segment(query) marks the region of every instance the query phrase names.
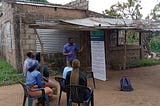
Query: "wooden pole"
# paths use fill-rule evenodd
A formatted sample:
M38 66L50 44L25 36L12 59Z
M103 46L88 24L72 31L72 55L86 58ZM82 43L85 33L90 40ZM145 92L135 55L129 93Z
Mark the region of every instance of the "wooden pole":
M123 68L125 71L126 67L127 56L125 55L127 55L126 51L127 53L126 42L126 33L127 33L125 29L125 33L124 46L124 61Z
M34 29L35 32L39 41L41 49L40 58L41 68L40 66L42 77L43 75L43 71L44 67L43 69L44 65L44 47L41 39L39 34L38 33L36 29Z

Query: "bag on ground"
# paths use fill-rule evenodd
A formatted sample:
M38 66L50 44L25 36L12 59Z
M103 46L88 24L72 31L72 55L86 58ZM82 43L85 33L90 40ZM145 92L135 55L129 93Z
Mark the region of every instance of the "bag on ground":
M129 79L127 76L123 76L120 81L120 90L123 91L132 91L133 89L133 88Z

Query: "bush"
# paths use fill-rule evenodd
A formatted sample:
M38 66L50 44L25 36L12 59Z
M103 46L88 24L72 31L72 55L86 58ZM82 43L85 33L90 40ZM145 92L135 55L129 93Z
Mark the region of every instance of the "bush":
M22 73L18 73L18 71L17 71L9 64L4 60L0 58L0 73L1 71L0 78L0 86L5 85L7 85L17 83L17 81L20 81L18 80L23 81L24 81L24 77Z
M150 66L160 64L160 59L141 59L143 60L139 60L134 62L129 63L129 67L135 67L146 66Z
M156 52L160 52L160 40L158 39L151 39L150 41L151 51Z

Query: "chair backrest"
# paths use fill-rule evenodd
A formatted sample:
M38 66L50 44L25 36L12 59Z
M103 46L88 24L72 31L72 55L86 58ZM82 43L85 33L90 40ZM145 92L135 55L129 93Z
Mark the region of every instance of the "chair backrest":
M61 88L63 89L63 88L65 84L65 79L61 77L55 77L55 80L59 82Z
M85 97L87 93L91 93L88 95L92 96L91 92L92 93L94 92L88 87L80 85L67 85L66 88L67 96L67 100L70 99L73 101L71 102L78 103L83 103L84 101L88 101L90 100L85 100ZM90 99L90 97L87 98ZM87 91L89 92L86 92Z
M81 72L88 78L86 79L90 78L93 78L92 73L93 73L91 67L88 67L84 68L80 68Z
M23 82L19 81L19 82L21 85L24 91L24 93L26 96L30 96L29 95L28 93L29 89Z

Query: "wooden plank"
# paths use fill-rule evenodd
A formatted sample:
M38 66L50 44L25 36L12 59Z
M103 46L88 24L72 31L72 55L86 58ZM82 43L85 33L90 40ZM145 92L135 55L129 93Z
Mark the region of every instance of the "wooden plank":
M96 28L92 27L79 26L75 25L48 25L42 24L44 25L40 24L42 25L38 24L30 24L29 26L30 28L41 29L61 29L65 30L63 29L68 30L86 30L84 31L92 30L96 30Z
M43 58L44 54L44 49L42 41L39 34L38 33L36 29L34 29L35 32L40 43L41 49L40 58L41 68L40 66L42 77L43 75L43 71L44 67L43 69L44 65L44 56Z

